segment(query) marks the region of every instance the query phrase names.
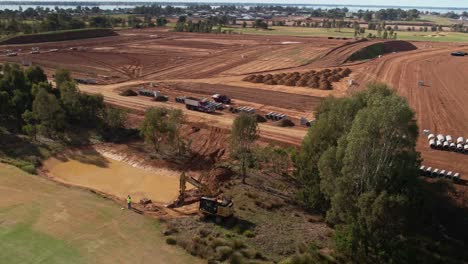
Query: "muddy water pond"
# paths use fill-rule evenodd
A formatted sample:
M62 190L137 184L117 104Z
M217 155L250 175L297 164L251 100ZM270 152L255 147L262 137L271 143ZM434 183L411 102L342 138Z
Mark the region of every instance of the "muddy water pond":
M84 187L100 191L123 199L130 193L134 202L138 202L141 198L145 197L150 199L155 202L164 203L168 203L172 201L177 197L179 188L179 178L180 172L162 168L149 170L132 166L125 162L116 160L103 156L99 153L93 150L84 150L80 151L74 151L70 153L49 159L44 164L44 168L48 175L58 181L73 185Z

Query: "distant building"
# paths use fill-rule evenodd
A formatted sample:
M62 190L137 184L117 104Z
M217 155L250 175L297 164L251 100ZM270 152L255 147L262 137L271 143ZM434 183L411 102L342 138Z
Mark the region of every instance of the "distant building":
M237 20L253 20L254 18L253 16L246 14L242 14L242 16Z

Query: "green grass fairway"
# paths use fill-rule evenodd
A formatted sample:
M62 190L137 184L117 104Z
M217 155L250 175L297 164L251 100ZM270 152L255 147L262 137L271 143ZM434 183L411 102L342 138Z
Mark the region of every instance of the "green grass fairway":
M276 27L271 27L271 30L259 30L252 28L223 28L225 29L244 34L269 35L292 36L319 37L341 37L354 38L354 29L343 29L339 32L335 29L314 28L298 27ZM448 32L441 32L438 36L436 32L419 32L397 31L397 40L420 41L452 42L468 42L468 33ZM370 33L376 35L378 31L372 30L366 30L365 37Z
M126 210L121 210L119 205L113 202L86 191L62 186L37 176L28 174L14 167L0 163L0 263L113 263L201 263L199 259L194 258L177 247L167 245L161 233L161 228L156 220Z
M452 19L444 17L431 15L422 15L421 14L420 19L417 20L423 22L429 21L427 22L432 22L439 25L443 25L448 26L459 23L460 22L455 19Z

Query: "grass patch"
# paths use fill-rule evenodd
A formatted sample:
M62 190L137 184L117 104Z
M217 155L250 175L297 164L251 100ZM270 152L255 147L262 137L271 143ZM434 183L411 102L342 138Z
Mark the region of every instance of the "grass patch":
M85 263L77 248L71 247L64 241L53 237L44 233L33 230L31 225L23 224L17 224L6 228L0 228L0 239L3 243L0 243L0 259L6 263L29 263L31 260L38 263L43 261L49 263Z
M379 56L380 55L384 54L384 44L382 43L378 43L371 45L360 50L354 53L349 57L347 61L354 61L365 60L375 58Z
M275 35L284 36L293 36L316 37L352 38L354 38L354 30L352 29L345 28L338 31L337 29L315 28L278 26L274 26L269 30L258 30L254 28L225 28L233 30L233 33L246 34L262 35L269 36L267 35L277 36ZM468 42L468 34L464 33L444 31L437 34L437 32L419 32L397 31L397 40L420 41L449 42ZM364 36L366 36L370 33L377 36L377 31L373 30L366 30Z
M2 200L0 204L0 262L9 264L22 263L131 263L136 261L140 263L151 263L159 259L163 259L168 263L203 263L198 259L190 256L177 248L167 250L165 238L155 220L135 213L129 210L121 210L120 205L96 195L88 191L64 187L39 177L27 174L12 166L0 164L0 188L2 192Z

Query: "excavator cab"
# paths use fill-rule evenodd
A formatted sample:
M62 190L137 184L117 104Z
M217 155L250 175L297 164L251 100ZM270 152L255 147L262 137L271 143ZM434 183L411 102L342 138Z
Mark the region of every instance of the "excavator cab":
M217 216L225 218L231 217L233 214L233 203L231 200L225 199L226 198L221 199L206 197L201 197L200 200L199 211L200 211L205 214Z
M192 177L188 176L187 177L184 171L180 176L180 188L179 190L180 194L176 204L183 204L184 198L185 198L186 182L188 182L198 189L202 194L207 196L201 196L199 203L199 211L207 215L216 216L216 221L219 222L223 218L228 218L232 216L234 212L233 201L222 196L221 198L213 197L215 194L211 193L210 189L204 184L200 181Z

